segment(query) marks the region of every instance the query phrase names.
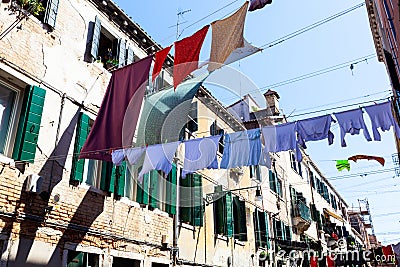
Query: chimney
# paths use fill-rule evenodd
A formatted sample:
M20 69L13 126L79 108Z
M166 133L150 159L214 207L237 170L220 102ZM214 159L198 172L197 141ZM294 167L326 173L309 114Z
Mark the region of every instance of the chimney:
M267 103L267 110L269 107L273 116L276 116L280 114L279 105L279 101L280 97L278 93L275 91L269 89L264 95L265 98Z

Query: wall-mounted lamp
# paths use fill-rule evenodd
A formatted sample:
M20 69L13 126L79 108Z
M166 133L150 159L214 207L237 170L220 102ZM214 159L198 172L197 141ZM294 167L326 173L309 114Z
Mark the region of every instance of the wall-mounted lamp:
M241 188L229 190L217 192L206 194L205 200L207 206L208 205L214 202L220 198L224 196L228 193L232 192L237 191L247 190L256 188L256 192L255 199L257 201L262 199L261 190L260 185L256 185L258 186L254 186Z

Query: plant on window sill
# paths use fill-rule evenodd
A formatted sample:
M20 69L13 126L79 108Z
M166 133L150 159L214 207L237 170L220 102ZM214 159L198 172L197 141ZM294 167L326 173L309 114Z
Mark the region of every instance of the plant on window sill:
M107 60L105 64L105 68L108 70L115 69L113 68L118 67L119 63L118 60L114 60L116 59L112 60Z
M45 8L40 0L17 0L16 3L23 9L34 15L39 15L46 10L45 9Z

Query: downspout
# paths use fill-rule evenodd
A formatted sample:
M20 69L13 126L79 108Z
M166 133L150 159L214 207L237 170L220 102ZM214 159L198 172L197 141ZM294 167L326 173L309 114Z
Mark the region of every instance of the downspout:
M180 210L179 205L180 193L179 186L179 182L181 178L181 168L176 162L177 169L177 173L176 192L176 202L175 204L176 208L176 212L174 216L173 229L174 229L173 234L173 245L172 252L173 266L177 266L177 262L179 250L178 244L179 234L179 212Z
M55 143L55 150L56 150L59 140L60 131L62 118L62 115L65 103L66 93L64 93L61 97L61 106L58 121L56 134ZM52 184L53 177L53 173L54 165L55 160L52 160L50 175L50 177L48 189L48 197L50 197L51 192L50 192Z

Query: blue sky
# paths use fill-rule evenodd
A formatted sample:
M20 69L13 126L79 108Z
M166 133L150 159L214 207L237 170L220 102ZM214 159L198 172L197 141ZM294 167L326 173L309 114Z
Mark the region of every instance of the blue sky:
M400 241L400 214L384 215L400 211L400 202L396 200L400 195L397 185L400 178L394 178L394 171L389 171L379 174L342 179L338 176L376 170L383 170L393 168L391 156L395 151L393 132L388 132L382 135L382 142L365 142L363 135L346 137L348 148L340 148L338 127L334 125L335 143L329 147L326 140L309 144L307 152L336 187L350 205L358 206L358 199L368 198L371 207L375 229L379 239L384 243L396 243ZM259 88L375 53L366 10L364 6L350 13L310 31L231 65L244 74ZM296 114L387 97L390 93L390 83L383 63L378 62L376 57L356 65L352 73L349 67L273 89L281 95L280 106L286 114ZM189 25L232 2L232 0L204 1L182 0L158 1L150 3L143 1L116 0L117 4L138 23L155 40L163 46L171 45L176 39L177 12L191 10L180 17L180 30L184 29L180 38L189 36L204 26L231 13L245 2L237 1L217 13L190 27ZM358 4L363 1L347 0L325 1L318 0L300 1L280 1L274 0L272 4L260 10L246 14L245 37L252 45L261 46L285 35ZM364 154L383 156L387 162L384 168L374 162L359 162L351 165L351 172L336 172L334 159L345 159L354 154ZM211 88L212 93L225 104L233 103L238 98L216 88ZM205 41L200 59L205 61L208 57L210 40L210 32ZM328 113L323 112L310 115L293 117L294 120ZM398 234L387 234L391 232L398 232ZM333 111L344 110L339 108Z

